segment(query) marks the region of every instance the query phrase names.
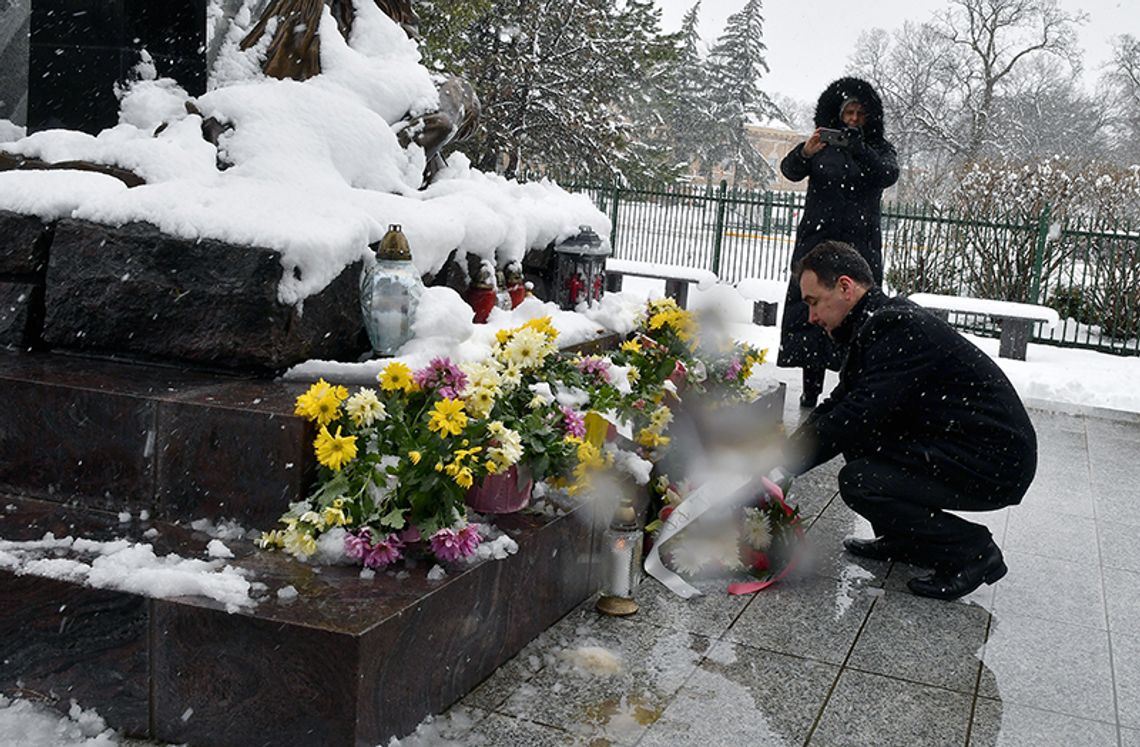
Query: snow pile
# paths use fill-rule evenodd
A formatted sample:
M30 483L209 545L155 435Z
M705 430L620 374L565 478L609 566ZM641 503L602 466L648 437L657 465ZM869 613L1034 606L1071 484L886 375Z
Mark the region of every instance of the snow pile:
M593 675L604 676L616 675L622 671L623 665L620 655L603 647L594 645L584 645L573 649L565 649L560 652L562 659L580 672Z
M143 220L174 236L192 240L206 238L279 250L284 271L277 297L292 305L323 289L345 266L368 255L368 244L380 240L389 224L402 224L420 273L437 272L455 249L501 264L521 258L527 249L570 237L584 224L607 236L610 222L585 195L571 195L550 182L520 184L473 170L465 157L456 153L431 187L419 191L426 156L418 146L400 147L396 133L406 119L435 109L439 98L429 71L421 65L417 46L375 3L358 3L352 34L346 43L326 6L320 24L321 74L303 82L268 78L259 71L270 35L244 52L237 45L257 21L247 0L224 35L208 93L193 99L174 80L158 78L148 58L136 68L136 80L121 92L119 124L96 135L53 129L23 137L19 128L0 128L4 151L51 162L83 160L131 170L147 182L128 190L121 181L104 174L24 171L0 173L0 208L52 220L70 216L113 226ZM233 127L219 136L217 148L202 136L203 121L210 118Z
M119 736L105 725L104 720L93 711L81 709L73 699L67 716L63 716L45 707L29 701L20 699L12 700L0 695L0 744L24 747L113 747L120 744Z
M103 542L81 538L58 538L48 532L41 540L24 542L0 540L0 569L20 575L27 574L159 598L183 596L203 596L222 603L230 613L255 605L250 595L251 585L238 569L226 565L219 560L209 561L186 559L174 554L158 557L150 544L140 544L121 539Z

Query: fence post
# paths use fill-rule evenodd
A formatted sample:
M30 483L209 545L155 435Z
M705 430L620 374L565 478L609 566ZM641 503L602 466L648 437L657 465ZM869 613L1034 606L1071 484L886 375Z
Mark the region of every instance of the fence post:
M1035 249L1033 272L1031 279L1030 296L1030 302L1035 304L1039 302L1040 290L1040 284L1042 272L1044 255L1048 239L1050 224L1050 207L1047 203L1043 208L1039 217Z
M611 191L611 213L610 211L611 226L610 241L611 253L616 257L618 222L618 211L621 188L620 184L615 184Z
M719 277L722 245L724 229L726 206L727 181L722 179L720 182L717 194L717 207L714 227L713 266L711 271Z

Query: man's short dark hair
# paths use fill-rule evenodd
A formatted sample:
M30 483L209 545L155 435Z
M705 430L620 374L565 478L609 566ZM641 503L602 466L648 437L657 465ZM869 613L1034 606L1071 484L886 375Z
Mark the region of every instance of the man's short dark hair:
M827 288L834 288L839 277L846 275L864 288L872 288L875 284L872 271L866 260L848 243L832 240L822 242L809 251L797 264L793 271L797 282L804 270L810 270L815 274L822 285Z

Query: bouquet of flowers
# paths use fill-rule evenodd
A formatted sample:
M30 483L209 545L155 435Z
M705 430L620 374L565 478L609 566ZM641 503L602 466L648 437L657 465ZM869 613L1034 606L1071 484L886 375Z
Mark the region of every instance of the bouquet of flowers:
M803 535L798 509L787 504L779 487L764 480L760 489L753 489L739 501L726 501L703 510L691 505L679 515L687 515L682 522L672 515L695 492L669 481L663 474L655 482L650 495L658 517L646 528L654 538L662 537L658 553L667 568L683 578L692 579L747 574L762 583L745 585L739 591L745 593L754 591L776 581L794 565Z
M755 366L763 364L766 359L767 349L759 350L747 343L736 341L730 341L719 350L712 352L701 349L700 353L705 367L706 375L700 386L701 398L703 403L710 407L715 408L751 401L756 395L755 390L748 384Z

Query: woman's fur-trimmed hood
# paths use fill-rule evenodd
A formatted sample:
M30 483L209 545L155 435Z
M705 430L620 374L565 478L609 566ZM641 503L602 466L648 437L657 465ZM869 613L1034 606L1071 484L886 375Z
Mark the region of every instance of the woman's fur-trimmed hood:
M881 99L871 84L863 79L852 77L843 77L829 84L819 97L814 117L814 126L840 129L844 126L840 118L840 110L844 102L852 98L857 99L863 104L866 120L863 130L864 139L871 141L880 141L884 139L883 107Z

